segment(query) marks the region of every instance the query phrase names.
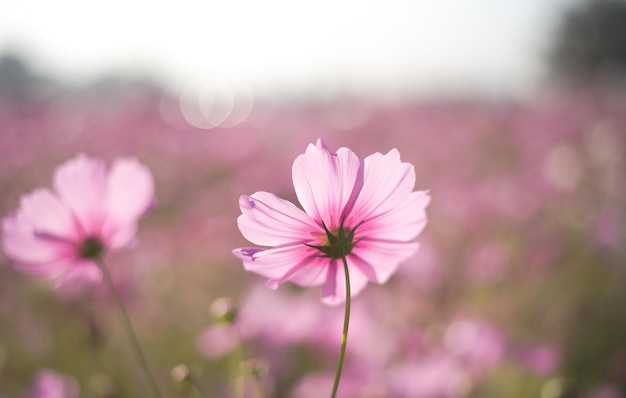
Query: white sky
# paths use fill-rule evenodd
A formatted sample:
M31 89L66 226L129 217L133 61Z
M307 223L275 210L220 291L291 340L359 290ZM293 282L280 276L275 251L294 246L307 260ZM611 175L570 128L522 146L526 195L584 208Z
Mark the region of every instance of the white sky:
M221 73L235 74L251 83L257 93L288 94L303 92L394 92L415 91L419 93L462 90L474 90L503 93L524 91L538 82L543 72L543 59L554 26L563 9L580 0L318 0L305 2L294 0L244 0L159 2L155 0L108 0L104 2L82 0L0 0L0 50L15 49L26 55L37 71L70 81L85 82L107 71L147 72L169 84L183 85L190 79L204 78Z

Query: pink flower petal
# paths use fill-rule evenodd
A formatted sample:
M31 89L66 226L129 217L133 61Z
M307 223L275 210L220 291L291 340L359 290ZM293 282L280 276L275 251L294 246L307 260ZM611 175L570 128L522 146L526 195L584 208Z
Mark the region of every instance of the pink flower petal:
M322 141L318 140L315 146L309 145L305 153L297 157L293 164L292 173L293 182L297 197L305 211L316 220L324 221L329 229L335 228L340 225L344 210L361 188L362 180L358 177L362 171L359 159L353 152L346 148L340 148L336 154L331 153Z
M337 283L337 267L338 269L337 258L330 261L327 267L327 271L325 280L322 289L321 295L322 299L328 298L332 301L336 297Z
M336 259L328 266L328 271L327 278L322 288L322 301L327 304L332 305L343 303L346 298L346 283L344 266L341 259ZM365 287L368 281L366 276L361 271L359 267L355 265L350 257L347 258L349 273L351 293L351 297L358 295Z
M317 256L318 251L314 249L301 244L281 247L266 250L251 248L243 248L232 251L235 255L243 260L245 269L247 270L269 278L280 278L286 275L294 267L298 268L314 261Z
M71 248L67 243L53 239L44 239L36 236L30 223L23 215L19 214L4 219L3 224L3 247L5 252L8 256L21 263L31 264L46 263L55 261L67 255Z
M93 261L83 260L75 260L68 264L67 271L54 278L54 285L57 289L67 285L80 284L80 283L89 284L99 282L102 280L102 274L98 266Z
M387 281L401 263L409 258L415 253L418 248L418 244L414 242L405 243L401 242L393 242L370 240L364 239L357 244L349 257L355 265L370 281L382 284Z
M105 208L106 192L106 166L101 160L90 158L84 155L80 155L62 164L56 169L54 177L54 186L61 199L70 206L85 234L95 235L100 233Z
M62 258L57 260L45 263L18 263L14 265L16 269L26 274L51 280L55 280L59 278L68 271L74 262L74 258Z
M47 189L38 189L22 198L19 212L23 219L29 223L35 233L61 239L70 242L75 242L78 238L79 232L70 208L64 203L59 200L57 196Z
M132 245L135 241L135 239L137 228L137 224L135 223L127 226L119 226L113 231L109 232L107 239L107 248L113 250L118 249Z
M297 245L282 247L266 250L254 248L248 248L236 249L233 253L238 257L243 260L245 269L269 278L267 282L268 287L275 289L283 283L289 281L302 286L314 286L322 284L326 279L326 273L330 259L320 256L318 250L299 244Z
M295 273L289 277L289 281L290 281L301 286L318 286L323 284L326 279L326 276L328 265L331 260L324 257L314 257L309 261L307 266L300 268L297 273Z
M374 216L386 213L401 204L414 188L415 182L415 175L414 168L410 163L401 163L399 151L393 149L385 155L378 153L368 156L364 161L364 171L363 186L357 198L352 211L349 217L359 221Z
M241 196L239 201L242 214L237 220L240 231L246 239L256 244L264 246L276 246L289 243L306 242L311 241L315 233L322 235L324 232L322 228L316 224L314 220L290 202L279 198L275 195L265 192L257 192L251 196Z
M136 224L139 217L145 213L153 202L154 198L154 183L151 174L147 168L134 159L122 159L114 162L108 176L106 198L107 220L105 226L105 235L114 234L118 228L125 228Z
M430 200L428 193L424 191L411 192L396 208L368 219L358 226L355 235L355 239L359 239L365 237L369 239L376 239L388 241L398 241L405 242L414 238L422 231L425 226L427 221L425 209Z

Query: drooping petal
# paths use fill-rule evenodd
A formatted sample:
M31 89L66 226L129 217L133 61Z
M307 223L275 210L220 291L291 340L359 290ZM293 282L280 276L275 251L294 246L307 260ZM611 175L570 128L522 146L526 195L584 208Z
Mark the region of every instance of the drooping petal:
M378 153L368 156L364 161L364 169L363 186L349 216L357 223L370 217L385 213L393 209L403 202L415 187L415 175L414 168L410 163L401 163L399 151L393 149L385 155Z
M101 229L105 210L106 192L106 168L103 161L83 155L78 156L64 163L56 169L54 177L54 188L62 200L69 205L83 230L84 234L91 235L99 234Z
M349 257L356 268L360 270L366 278L373 282L381 284L386 282L395 271L401 263L409 258L415 253L419 246L416 242L392 242L363 239L354 247L352 252Z
M103 231L107 238L112 234L116 233L118 228L125 229L136 224L139 217L145 213L154 201L154 184L153 179L149 170L135 159L121 159L115 161L109 173L107 181L106 202L107 219Z
M73 216L70 208L48 189L39 189L21 198L20 218L31 225L34 232L40 235L46 235L71 242L76 242L80 237L80 232L77 228L76 221Z
M79 283L94 283L102 281L102 273L98 266L93 261L85 260L76 260L68 266L67 270L54 278L53 277L55 289L67 285Z
M327 304L334 305L344 302L346 298L346 283L344 266L341 259L334 259L328 268L327 276L322 289L322 301ZM357 295L364 289L368 282L367 278L358 266L352 260L349 255L346 259L348 264L349 276L350 282L351 298Z
M396 207L386 212L367 219L357 227L355 234L356 240L362 237L387 241L395 241L406 242L416 237L423 229L427 222L425 210L430 200L429 192L423 191L412 192Z
M323 284L326 278L326 273L331 259L319 256L314 257L310 257L296 266L290 269L288 273L279 278L272 279L268 280L268 286L272 287L276 287L284 282L289 281L301 286L317 286Z
M327 268L324 284L323 283L321 294L322 299L328 298L328 297L332 298L336 297L337 283L337 273L338 263L337 259L333 259L329 264Z
M289 278L290 281L301 286L317 286L323 284L326 279L326 273L330 262L330 258L320 257L315 257L309 260L308 266L303 267Z
M3 224L3 247L6 254L13 259L21 263L32 264L46 264L67 256L71 252L72 248L68 242L60 241L56 239L38 237L29 221L21 213L4 219Z
M335 228L339 226L345 209L361 188L362 178L362 171L359 159L353 152L346 148L340 148L336 154L332 153L320 139L316 145L309 145L305 153L297 157L293 164L292 171L293 183L297 197L306 213L318 221L324 221L329 228Z
M290 202L279 198L275 195L265 192L257 192L251 196L241 196L239 202L242 213L237 220L240 231L246 239L256 244L264 246L275 246L310 241L315 233L324 234L323 230L316 224L314 220Z
M296 244L296 245L280 247L265 250L256 248L242 248L233 250L233 254L244 261L244 269L272 279L284 277L293 268L302 266L313 260L317 255L318 251L302 244Z
M57 260L45 263L27 263L19 262L13 265L16 269L23 273L51 280L56 280L62 275L70 270L75 261L75 257L59 258Z

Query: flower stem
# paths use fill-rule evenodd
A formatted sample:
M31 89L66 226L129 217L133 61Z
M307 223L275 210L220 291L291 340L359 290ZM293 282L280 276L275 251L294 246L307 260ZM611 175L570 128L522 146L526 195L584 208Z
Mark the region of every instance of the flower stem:
M346 284L346 295L345 308L344 321L340 353L335 376L331 398L335 398L341 376L345 354L347 342L349 324L350 314L351 295L349 273L347 261L345 255L342 258L344 268Z
M243 393L239 387L239 380L241 375L240 368L243 361L244 355L242 344L243 340L240 332L236 325L231 325L232 331L236 334L237 338L237 344L235 348L230 352L229 357L229 368L231 383L231 394L232 398L239 398L243 396Z
M123 320L124 326L129 337L139 363L143 369L151 385L155 397L162 398L161 394L155 379L149 369L148 364L132 326L131 322L120 297L115 288L110 274L102 258L97 258L96 261L101 270L105 280L118 307L120 313Z

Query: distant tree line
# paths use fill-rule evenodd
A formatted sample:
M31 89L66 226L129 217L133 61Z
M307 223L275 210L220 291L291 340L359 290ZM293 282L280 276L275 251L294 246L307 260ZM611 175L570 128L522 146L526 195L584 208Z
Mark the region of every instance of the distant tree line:
M573 9L566 13L559 27L549 58L553 78L557 80L591 82L617 79L626 81L626 0L590 0L582 3Z

